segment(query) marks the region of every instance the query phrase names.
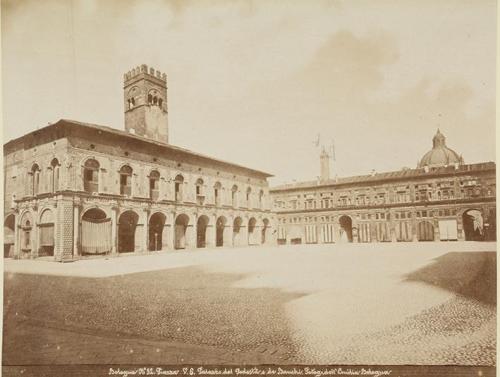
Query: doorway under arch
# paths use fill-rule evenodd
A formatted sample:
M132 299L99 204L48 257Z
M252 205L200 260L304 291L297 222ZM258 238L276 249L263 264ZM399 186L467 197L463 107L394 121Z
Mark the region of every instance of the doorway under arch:
M92 208L83 213L81 224L81 242L80 240L82 254L102 254L111 252L112 247L111 232L111 219L107 217L105 212L98 208Z
M261 244L265 244L267 240L268 236L269 225L269 221L266 217L263 221L263 224L261 232Z
M54 242L54 220L52 211L49 209L45 209L42 213L40 217L39 224L39 243L38 256L53 256L55 243Z
M166 216L160 212L156 212L150 217L148 231L148 251L157 251L162 250L163 240L163 233L166 220Z
M138 215L133 211L129 210L121 214L118 221L118 253L127 253L135 251L136 237L136 232L138 221Z
M216 225L216 247L220 247L224 246L224 234L227 221L227 219L223 216L221 216L217 218Z
M181 214L179 215L178 215L175 221L175 238L174 245L175 249L185 249L187 245L186 238L187 228L189 224L189 217L185 214Z
M481 211L477 209L469 209L464 212L462 216L463 228L465 239L467 241L480 241L484 240L484 219Z
M240 246L241 240L240 241L241 234L242 218L238 216L238 217L235 218L233 222L233 246Z
M205 215L203 215L198 218L197 223L197 248L205 248L207 243L206 241L208 222L209 224L209 218Z
M349 243L353 242L353 232L352 221L351 217L347 216L348 215L344 215L339 218L340 232L340 236L339 238L340 242L349 242Z
M252 217L252 218L249 219L248 226L248 245L251 245L256 244L255 236L256 232L255 233L256 223L256 219Z

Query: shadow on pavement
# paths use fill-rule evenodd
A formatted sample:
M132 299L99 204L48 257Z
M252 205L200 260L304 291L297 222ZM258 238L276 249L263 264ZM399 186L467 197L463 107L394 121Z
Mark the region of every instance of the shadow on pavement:
M480 301L486 304L496 306L496 252L451 252L434 259L434 262L417 270L405 275L405 281L423 282L455 293L470 298Z

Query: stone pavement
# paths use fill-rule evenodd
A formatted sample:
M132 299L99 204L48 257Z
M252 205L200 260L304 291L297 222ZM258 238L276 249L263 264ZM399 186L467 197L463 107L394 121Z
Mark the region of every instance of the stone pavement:
M45 354L44 362L59 360L85 363L94 361L123 363L144 362L178 363L180 358L188 362L233 363L339 363L492 365L496 354L496 298L496 254L496 243L445 242L441 243L418 243L326 245L306 245L269 248L257 248L198 250L80 261L66 264L40 261L5 261L5 283L11 304L10 321L5 333L4 362L29 362L29 353ZM258 348L263 340L252 337L272 327L276 338L271 347ZM105 318L116 319L111 336L102 331L111 328L85 302L92 302ZM81 310L89 312L87 326L91 331L76 330ZM12 311L24 306L29 317L12 320ZM107 303L115 299L124 300L131 314ZM177 343L149 339L146 334L182 341ZM128 326L131 337L115 336L124 326ZM72 314L73 327L66 327L66 311ZM45 304L61 297L66 297L63 305ZM292 341L294 355L286 350L284 340ZM477 295L477 287L490 293L484 297ZM175 330L178 326L186 330L177 339ZM46 316L40 324L35 320L41 312ZM56 317L57 327L46 320L51 316ZM155 326L149 326L146 317L157 321ZM32 300L43 296L45 301L33 304ZM231 327L238 320L240 328ZM38 337L40 341L31 342L32 337ZM262 327L257 332L254 323Z
M17 320L15 325L8 328L4 338L9 340L3 346L3 365L58 365L81 364L136 364L165 365L188 364L241 364L286 363L288 358L280 347L261 347L254 351L244 351L231 350L205 345L193 345L177 342L150 340L133 337L112 337L94 332L69 330L53 326L49 327L45 324L31 319Z

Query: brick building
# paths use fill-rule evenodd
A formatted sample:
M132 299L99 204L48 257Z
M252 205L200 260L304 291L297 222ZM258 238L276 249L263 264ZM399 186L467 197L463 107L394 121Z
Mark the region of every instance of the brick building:
M465 164L461 156L446 146L445 136L438 131L433 139L433 148L420 159L416 169L405 169L397 171L333 179L329 178L329 156L324 149L320 157L321 176L319 180L279 186L270 189L278 219L278 243L283 244L349 242L385 242L467 240L496 240L496 168L493 162Z
M125 131L68 120L62 120L4 144L4 255L19 258L53 257L56 261L75 260L84 256L195 248L271 244L276 243L275 218L271 211L267 173L208 157L168 144L167 101L167 86L166 75L142 65L124 75Z

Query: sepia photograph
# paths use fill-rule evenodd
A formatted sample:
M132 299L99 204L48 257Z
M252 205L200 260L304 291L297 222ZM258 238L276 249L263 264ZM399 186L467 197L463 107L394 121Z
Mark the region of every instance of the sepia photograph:
M497 347L496 106L497 8L496 0L30 0L1 0L1 62L4 244L3 271L2 375L7 376L328 376L496 376Z

